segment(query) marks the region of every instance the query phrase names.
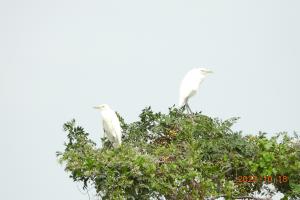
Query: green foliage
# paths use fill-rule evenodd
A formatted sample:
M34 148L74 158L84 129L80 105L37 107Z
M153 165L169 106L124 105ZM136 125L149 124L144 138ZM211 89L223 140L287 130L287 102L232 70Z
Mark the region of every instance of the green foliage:
M65 145L65 151L56 153L60 162L65 164L65 170L70 173L70 177L75 181L82 182L85 189L89 183L94 186L98 195L105 199L143 199L158 198L163 196L167 199L202 199L213 196L225 196L228 200L247 195L261 187L266 177L271 176L275 186L288 197L300 197L300 148L298 136L290 137L285 133L281 133L269 139L262 133L256 136L243 136L241 132L234 132L231 128L238 118L222 121L218 119L213 119L200 113L196 113L192 116L185 114L182 109L170 108L168 114L154 113L149 106L143 110L138 121L128 124L119 116L124 134L121 147L114 149L108 140L103 139L102 148L97 148L94 142L88 139L88 135L83 128L75 125L75 120L66 123L63 128L67 133L68 141ZM239 182L242 177L256 177L256 181L246 180ZM278 176L289 177L283 181L279 182Z

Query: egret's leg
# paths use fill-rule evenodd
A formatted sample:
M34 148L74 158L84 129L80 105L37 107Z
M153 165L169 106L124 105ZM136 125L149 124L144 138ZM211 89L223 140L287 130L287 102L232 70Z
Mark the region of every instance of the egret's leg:
M189 110L187 108L187 104L186 104L182 107L183 109L183 111L187 111L189 114Z
M186 103L185 107L187 111L192 122L195 123L194 118L193 112L192 111L188 104L189 103Z
M192 115L193 113L189 105L188 104L187 102L186 105L187 111L190 112L188 113Z

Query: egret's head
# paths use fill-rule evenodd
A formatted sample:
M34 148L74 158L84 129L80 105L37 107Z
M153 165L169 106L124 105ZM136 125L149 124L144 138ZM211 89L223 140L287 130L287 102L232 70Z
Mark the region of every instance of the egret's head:
M96 109L97 109L101 111L109 108L110 107L106 104L101 104L97 106L92 107Z
M207 75L211 73L213 73L212 70L205 68L198 68L199 72L204 75L206 76Z

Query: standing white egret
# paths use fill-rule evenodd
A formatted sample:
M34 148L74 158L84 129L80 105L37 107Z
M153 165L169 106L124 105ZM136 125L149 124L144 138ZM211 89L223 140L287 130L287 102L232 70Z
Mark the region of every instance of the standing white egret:
M93 107L100 110L102 117L103 128L104 130L105 135L108 139L113 145L115 147L119 147L117 146L121 145L122 130L120 124L120 122L115 112L106 104L103 104Z
M208 74L213 72L211 70L204 68L194 68L187 73L183 79L180 86L179 102L179 106L181 109L184 105L191 114L192 112L188 104L188 102L189 98L195 95L200 85Z

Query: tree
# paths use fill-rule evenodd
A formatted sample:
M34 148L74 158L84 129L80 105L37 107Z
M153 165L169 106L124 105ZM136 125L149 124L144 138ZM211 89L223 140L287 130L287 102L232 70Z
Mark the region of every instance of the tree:
M97 194L103 199L158 199L163 196L167 199L197 199L214 198L222 196L229 200L248 196L254 191L260 189L263 183L273 183L286 197L300 197L300 149L299 136L295 133L293 137L288 136L287 133L280 133L268 139L264 132L257 135L244 135L240 132L235 132L231 128L238 118L232 118L224 121L206 116L196 112L191 116L184 113L182 109L170 108L168 114L153 112L149 106L143 110L139 117L139 121L128 124L119 116L124 134L121 147L113 148L109 141L104 138L101 148L97 148L94 142L88 138L88 133L81 127L76 125L75 120L65 123L63 128L67 133L67 141L63 152L56 152L60 162L65 164L65 169L74 181L83 183L84 190L91 184L96 190Z

